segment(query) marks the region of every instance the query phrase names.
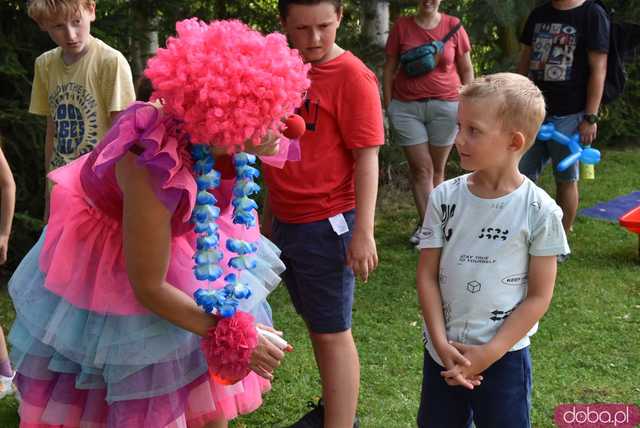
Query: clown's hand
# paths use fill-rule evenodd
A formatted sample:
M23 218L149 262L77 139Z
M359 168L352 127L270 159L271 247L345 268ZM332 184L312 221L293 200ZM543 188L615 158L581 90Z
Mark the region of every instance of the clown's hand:
M248 153L254 154L258 156L272 156L278 153L280 137L280 135L272 131L268 131L266 135L262 137L262 139L259 145L254 145L251 140L247 140L245 143L244 151Z

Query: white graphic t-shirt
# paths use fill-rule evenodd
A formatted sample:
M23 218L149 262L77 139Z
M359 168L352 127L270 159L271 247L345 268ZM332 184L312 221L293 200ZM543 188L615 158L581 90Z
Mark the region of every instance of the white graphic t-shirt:
M51 117L55 126L55 133L53 154L49 168L53 169L63 165L92 150L111 125L110 113L123 110L136 100L130 66L122 54L98 39L90 37L87 53L74 63L67 65L62 58L62 49L59 47L44 53L36 59L29 112Z
M568 253L569 249L562 225L562 211L548 194L526 178L520 186L510 194L494 199L483 199L472 194L467 187L468 174L440 184L430 195L422 231L424 237L419 244L419 248L441 248L439 280L446 330L448 339L475 345L486 343L492 339L504 321L526 297L529 256L548 256ZM427 350L435 361L443 365L430 341L425 325L424 334ZM521 349L529 345L529 338L537 329L537 323L511 350Z

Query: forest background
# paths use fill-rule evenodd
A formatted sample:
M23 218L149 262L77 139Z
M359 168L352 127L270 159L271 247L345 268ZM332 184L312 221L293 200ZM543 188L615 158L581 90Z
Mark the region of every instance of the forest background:
M17 207L9 261L3 268L9 274L35 241L42 227L44 176L43 155L44 119L27 113L35 58L55 45L26 14L26 1L3 0L0 4L0 137L17 183ZM204 20L237 18L264 32L278 31L277 0L212 0L208 1L150 0L97 0L97 20L92 27L92 34L123 52L131 64L135 78L141 74L147 57L172 34L177 20L195 16ZM441 9L462 19L473 44L472 56L476 74L514 70L520 47L518 36L531 9L543 1L537 0L446 0L441 3ZM345 15L338 37L338 43L356 54L380 75L384 57L383 49L390 26L398 16L414 12L417 1L345 0ZM598 147L634 144L640 136L640 109L633 107L640 105L640 62L636 60L627 64L628 80L624 96L603 110L604 118L600 128ZM381 185L406 187L404 179L406 166L399 150L388 143L381 152ZM605 4L615 11L617 19L632 22L640 22L640 1L604 0Z

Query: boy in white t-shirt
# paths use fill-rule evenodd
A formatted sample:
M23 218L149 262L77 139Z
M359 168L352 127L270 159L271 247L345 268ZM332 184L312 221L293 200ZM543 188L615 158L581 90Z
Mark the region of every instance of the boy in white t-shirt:
M550 304L556 277L556 255L570 252L562 225L562 211L544 191L519 172L517 163L533 142L545 115L545 101L538 88L527 78L513 73L501 73L478 78L461 89L458 115L459 131L455 142L462 168L473 172L448 181L437 187L430 196L419 246L421 252L417 275L417 289L426 327L424 334L426 349L418 427L467 428L472 418L478 428L502 426L530 428L531 364L528 346L540 320Z

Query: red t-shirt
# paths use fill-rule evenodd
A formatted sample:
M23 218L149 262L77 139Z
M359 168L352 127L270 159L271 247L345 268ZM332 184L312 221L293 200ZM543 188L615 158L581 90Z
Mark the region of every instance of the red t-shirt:
M306 131L301 140L301 160L289 162L281 169L262 164L265 181L267 185L270 205L274 215L278 220L288 223L308 223L321 220L355 208L354 161L352 149L380 146L384 143L383 117L377 78L359 59L349 52L345 52L336 58L323 64L313 65L309 73L311 84L306 97L298 112L306 121Z
M410 101L419 99L430 98L453 101L458 99L458 93L461 83L456 66L456 59L472 49L466 30L462 27L445 43L443 53L436 68L430 72L418 77L408 77L401 66L394 80L393 87L393 98L404 101ZM458 23L459 19L442 13L440 22L436 28L429 30L420 27L412 16L401 17L397 19L389 35L385 51L387 55L399 58L400 54L412 48L437 40L442 40L449 31Z

